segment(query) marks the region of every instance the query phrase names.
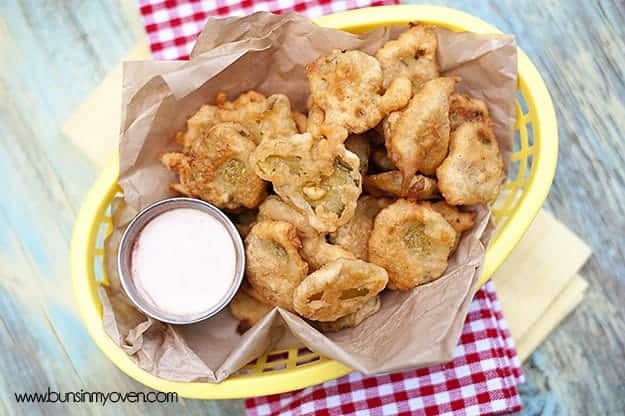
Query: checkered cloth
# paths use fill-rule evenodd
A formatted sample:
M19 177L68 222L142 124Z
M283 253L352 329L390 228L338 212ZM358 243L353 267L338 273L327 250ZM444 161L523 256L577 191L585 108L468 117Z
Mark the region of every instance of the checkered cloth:
M478 415L505 413L519 411L521 407L516 385L522 381L521 367L495 294L494 284L490 281L477 293L469 311L460 341L455 351L455 359L449 363L429 368L369 377L356 373L316 386L294 392L245 400L248 415L298 415L302 414L353 415L420 414ZM310 17L360 7L389 4L396 4L398 0L241 0L181 1L138 0L154 59L187 59L197 36L209 16L229 16L244 15L258 11L284 12L297 11Z
M335 380L294 392L249 399L245 402L248 416L291 415L405 415L413 414L426 415L489 415L521 411L521 404L516 385L523 381L521 366L495 294L494 283L488 282L476 295L470 307L459 344L455 351L455 358L449 363L421 369L368 377L356 372Z
M189 54L198 35L201 31L207 18L211 16L243 16L259 11L269 11L275 13L282 13L294 11L312 18L322 15L356 8L372 6L397 4L399 0L241 0L211 0L205 1L177 0L139 0L140 10L148 37L152 53L155 59L188 59Z

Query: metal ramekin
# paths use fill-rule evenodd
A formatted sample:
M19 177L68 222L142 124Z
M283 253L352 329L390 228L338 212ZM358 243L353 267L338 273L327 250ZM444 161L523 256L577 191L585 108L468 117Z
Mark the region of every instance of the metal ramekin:
M200 200L191 198L179 197L162 200L152 204L141 211L129 224L123 234L118 249L118 259L117 264L119 277L124 291L137 308L147 315L157 320L173 324L189 324L201 321L215 315L227 306L236 293L242 281L245 267L245 252L243 242L236 228L232 222L222 211L210 204ZM232 286L223 301L198 315L183 318L164 315L162 311L158 310L149 302L142 298L136 289L131 273L131 266L133 246L141 231L152 219L161 214L176 208L188 208L200 210L210 215L224 225L234 243L236 258L235 275ZM198 270L198 273L210 273L210 264L203 270Z

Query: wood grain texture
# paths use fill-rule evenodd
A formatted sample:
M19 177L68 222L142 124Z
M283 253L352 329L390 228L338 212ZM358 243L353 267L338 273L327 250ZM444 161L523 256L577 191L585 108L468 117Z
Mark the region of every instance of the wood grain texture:
M531 329L520 338L517 338L516 344L517 352L521 361L525 362L529 357L559 324L567 316L583 301L588 284L581 275L576 274L568 283L559 296L548 305L547 309L543 311L541 319L534 323ZM507 322L510 319L506 318Z
M0 414L130 414L241 414L241 401L211 402L185 400L176 405L91 406L87 405L18 406L13 397L13 391L43 391L49 386L56 390L147 391L115 368L99 353L78 321L71 298L67 262L71 225L85 192L95 177L95 168L61 132L61 124L143 34L135 1L20 1L0 4L0 185L0 283ZM621 305L625 295L624 241L625 223L625 144L620 134L625 126L625 87L623 79L625 68L625 3L607 1L443 0L427 1L465 10L517 36L518 43L536 64L551 91L558 115L561 146L559 168L546 207L590 244L595 253L581 273L590 281L587 300L524 365L528 381L522 388L527 414L622 414L625 409L625 313Z
M498 299L515 343L520 360L524 362L548 336L582 300L587 284L577 273L591 254L589 247L560 222L545 210L541 210L532 223L525 235L492 278L497 290ZM557 260L564 257L569 258L567 262Z
M87 99L77 108L63 125L62 132L97 168L102 168L110 159L118 146L119 129L113 127L119 124L121 117L121 110L123 67L121 60L105 77L91 93ZM123 57L123 61L129 61L150 59L151 55L147 41L140 41Z

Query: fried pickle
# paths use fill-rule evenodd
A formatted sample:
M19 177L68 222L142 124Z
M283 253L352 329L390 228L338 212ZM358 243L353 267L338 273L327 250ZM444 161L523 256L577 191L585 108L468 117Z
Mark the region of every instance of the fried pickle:
M356 327L366 319L378 312L381 306L380 296L376 296L368 301L363 305L358 310L335 321L323 322L318 322L317 327L323 332L337 332L344 329Z
M403 175L397 170L394 170L367 176L363 178L363 188L372 195L377 196L400 197L402 194ZM440 196L436 180L427 176L419 175L414 175L408 183L407 189L404 193L404 198L411 200L426 200L436 198Z
M360 163L358 157L344 148L343 144L333 144L327 140L314 140L310 132L276 140L261 142L250 157L256 173L262 178L271 181L277 194L308 216L309 223L319 232L330 232L348 221L353 216L357 199L361 192L361 176L358 169Z
M253 119L266 110L266 96L254 90L251 90L241 94L233 101L229 101L226 92L218 92L215 99L215 104L218 109L226 111L236 111L241 113L241 118L248 118ZM224 121L236 121L234 120L221 120Z
M329 263L306 277L295 290L293 300L293 305L296 312L306 318L322 322L335 321L340 318L355 312L373 298L384 289L388 281L387 272L381 267L359 260L339 259Z
M297 133L305 133L307 130L308 121L308 117L304 114L300 112L294 112L293 114L293 118L295 122L297 130Z
M312 101L312 96L308 96L308 111L306 132L309 132L313 138L320 138L323 136L321 131L322 131L324 120L324 113L322 109ZM347 133L346 129L342 128L345 133ZM348 135L349 134L345 134L345 140Z
M450 126L452 132L456 130L461 124L468 122L481 122L490 123L489 113L486 104L481 100L464 95L458 94L452 94L450 98L449 110Z
M244 125L251 134L250 138L257 144L260 140L260 136L255 124L266 108L266 96L255 91L249 91L239 96L236 100L231 102L227 100L227 96L223 93L218 93L216 97L216 105L203 105L192 117L187 120L187 129L183 132L179 132L176 137L176 142L186 149L190 148L194 141L202 136L203 132L210 129L217 124L225 122L236 122Z
M383 80L382 69L379 62L373 57L363 52L354 50L348 51L335 50L331 54L320 57L306 66L306 72L310 85L312 105L309 109L309 123L318 127L323 116L323 124L345 128L350 133L362 133L376 126L387 113L403 108L411 97L411 85L409 80L405 78L397 78L392 81L383 95ZM308 130L316 137L315 131Z
M435 173L436 169L447 155L450 129L449 124L449 98L458 79L454 78L437 78L426 82L420 90L416 92L408 105L404 110L392 113L385 119L384 126L385 140L390 157L403 175L406 187L409 179L418 172L431 176Z
M438 184L442 195L447 202L452 205L468 205L492 202L497 196L505 178L503 167L503 163L497 142L489 125L485 123L475 122L462 123L451 135L449 155L437 169Z
M353 134L348 137L345 143L346 149L357 155L359 159L360 163L359 168L360 174L364 177L367 173L368 169L370 148L368 138L363 135L359 135Z
M296 209L282 200L277 196L269 196L259 208L258 221L268 220L283 221L293 224L296 228L302 243L302 247L300 253L309 266L310 271L316 270L328 262L341 258L356 258L351 252L342 247L328 243L324 235L321 234L311 227L306 216Z
M255 91L248 91L233 101L229 101L224 93L217 93L216 105L205 105L188 120L186 130L177 134L175 141L186 149L207 130L220 123L227 122L235 122L244 126L250 133L250 138L257 144L265 137L273 138L292 135L298 132L288 97L281 94L277 94L267 97Z
M437 54L438 43L434 28L420 23L412 24L409 29L400 35L398 39L389 41L377 51L375 56L381 65L384 78L384 88L388 87L393 80L399 77L409 78L413 85L413 91L417 91L425 82L438 77L439 73Z
M266 110L262 113L258 123L261 141L266 138L270 139L274 139L282 137L289 137L299 132L294 116L291 110L291 105L287 96L280 94L274 94L267 98L267 105Z
M246 277L241 282L240 290L244 292L249 296L264 304L270 305L270 301L263 296L261 292L260 292L253 286L249 282ZM274 306L276 305L271 305Z
M228 306L230 312L234 318L240 321L237 331L241 334L245 332L252 327L274 308L270 305L263 303L247 294L246 292L239 290Z
M368 242L373 226L374 218L382 209L391 204L392 200L385 198L376 198L372 196L366 195L359 198L354 216L349 222L339 227L334 233L330 234L330 242L339 246L347 250L361 260L368 261Z
M407 290L434 280L440 277L446 269L448 257L455 244L457 233L444 217L430 207L406 200L400 199L380 212L375 219L373 228L369 242L369 261L387 269L389 276L389 285L396 289Z
M358 160L353 154L345 151L345 157L336 157L331 170L328 174L320 176L317 181L306 184L303 188L303 199L293 198L293 204L308 211L310 224L320 232L331 232L348 221L353 216L358 198L361 193L361 179L357 164Z
M285 138L264 141L260 143L250 157L255 171L260 177L273 183L274 187L281 188L295 187L315 180L315 176L321 171L329 169L330 159L333 155L326 141L322 141L323 146L319 145L308 132Z
M261 221L254 225L245 239L246 257L246 276L249 282L260 295L264 299L271 305L276 305L289 310L293 310L293 292L308 273L308 265L301 257L299 253L301 242L297 235L295 228L292 224L280 221Z
M301 252L302 256L307 262L311 271L317 270L326 264L339 259L354 259L356 258L354 254L345 248L338 245L327 243L326 236L318 233L314 235L302 237L302 248Z
M255 208L266 198L266 183L254 173L249 160L249 155L255 148L255 144L250 138L250 133L246 128L237 123L220 123L207 130L203 130L200 135L189 145L184 153L167 153L162 155L160 160L168 169L177 173L179 177L179 183L171 185L172 189L185 195L202 199L222 209L235 210L241 207L250 208Z
M459 235L463 232L474 227L476 214L474 211L461 211L455 206L450 205L444 201L438 201L436 202L421 202L422 205L431 207L435 211L442 215L445 220L450 224Z
M312 237L317 235L318 233L309 223L306 215L291 205L285 202L278 195L270 195L259 207L257 221L269 220L289 222L295 226L300 237L302 238L307 236Z

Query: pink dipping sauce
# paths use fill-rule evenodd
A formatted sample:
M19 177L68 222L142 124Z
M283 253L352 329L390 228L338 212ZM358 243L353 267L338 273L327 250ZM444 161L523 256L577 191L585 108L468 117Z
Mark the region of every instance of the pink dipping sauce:
M166 315L181 317L196 316L223 302L235 280L236 266L236 254L234 242L223 224L205 212L189 208L177 208L159 215L150 221L140 233L133 247L131 265L131 273L136 289L140 296Z

